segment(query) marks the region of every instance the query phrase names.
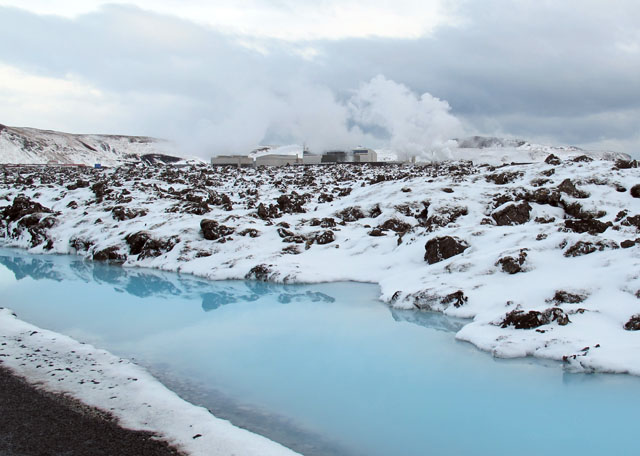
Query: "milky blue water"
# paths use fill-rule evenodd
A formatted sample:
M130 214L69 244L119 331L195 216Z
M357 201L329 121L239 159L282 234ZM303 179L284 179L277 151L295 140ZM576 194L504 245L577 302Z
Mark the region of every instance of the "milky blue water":
M14 309L21 319L93 344L124 357L133 358L186 398L209 407L215 414L266 435L308 455L572 455L637 454L640 379L628 376L571 374L562 371L560 364L543 365L532 360L500 361L454 339L454 332L463 323L435 314L409 311L397 312L377 300L378 286L353 283L289 286L244 282L209 282L189 276L95 265L67 256L30 256L20 251L0 250L0 305Z

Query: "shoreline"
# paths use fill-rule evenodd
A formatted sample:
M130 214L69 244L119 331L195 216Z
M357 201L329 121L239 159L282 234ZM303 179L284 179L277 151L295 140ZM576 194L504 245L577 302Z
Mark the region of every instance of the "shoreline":
M63 454L71 456L107 456L115 454L143 454L151 456L183 456L176 449L171 447L164 441L158 439L150 432L133 431L119 426L115 420L103 411L88 406L65 395L51 393L17 374L0 363L0 453L7 455L17 454L24 456L45 454Z
M120 428L154 434L177 450L189 455L216 455L225 456L236 453L248 455L292 456L298 454L279 444L259 435L237 427L226 421L217 418L207 410L187 402L168 389L143 368L103 350L55 332L43 329L18 319L11 311L0 307L0 357L2 368L10 370L14 375L26 379L31 386L41 388L55 395L64 395L93 409L99 409L116 420Z

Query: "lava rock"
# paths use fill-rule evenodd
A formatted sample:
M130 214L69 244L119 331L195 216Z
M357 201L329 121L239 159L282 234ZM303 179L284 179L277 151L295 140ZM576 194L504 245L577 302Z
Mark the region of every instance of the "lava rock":
M117 246L111 246L96 252L93 255L93 260L96 261L106 262L110 264L121 264L125 262L127 258L126 254L120 252L120 248Z
M366 217L365 215L359 207L348 207L343 210L337 213L336 216L341 219L345 222L353 222Z
M331 230L327 230L322 232L315 235L314 240L317 244L322 245L328 244L334 242L335 240L335 235L333 231Z
M500 324L502 328L513 326L517 329L532 329L555 321L562 326L567 325L570 321L568 315L561 309L557 307L553 307L545 310L544 312L534 311L530 311L526 312L522 310L515 310L508 313Z
M551 154L545 159L545 163L552 165L559 165L562 163L561 162L560 158L553 154Z
M486 178L487 181L492 182L498 185L504 185L513 182L523 175L522 173L516 172L502 172L504 173L499 173L487 175Z
M572 179L566 178L558 187L558 191L562 192L574 198L583 199L589 197L589 193L578 189L575 185L571 180Z
M611 222L605 223L598 220L592 219L587 219L583 220L565 220L564 225L566 230L572 231L578 233L583 233L587 232L593 235L602 233L606 231L612 224Z
M618 244L613 241L599 241L595 243L587 241L578 241L564 252L564 257L575 257L584 255L592 253L598 251L602 251L606 249L615 249L619 248Z
M332 228L336 226L336 223L334 218L330 217L320 219L314 218L310 221L310 225L313 226L319 226L323 228Z
M248 228L239 232L238 234L242 236L248 236L252 238L254 238L259 237L260 233L257 229L249 228Z
M442 304L453 304L457 308L461 307L468 301L468 297L464 294L462 290L457 291L449 294L443 297L441 301Z
M118 221L122 221L132 219L140 216L144 216L149 212L145 209L130 209L123 206L116 206L112 209L111 214L114 219Z
M500 210L496 211L491 215L498 226L519 225L528 222L530 217L531 206L525 201L518 203L510 204Z
M574 304L583 302L586 298L585 295L570 293L566 291L562 290L557 290L554 295L552 301L559 303L569 303Z
M640 184L635 184L630 190L630 195L635 198L640 198Z
M204 238L208 240L216 240L229 235L234 232L234 228L223 225L214 220L208 219L203 219L200 223L200 227Z
M511 256L507 256L500 258L496 264L496 266L501 266L503 271L509 274L515 274L523 271L522 267L526 260L527 254L526 249L522 249L519 254L517 258Z
M13 222L18 220L27 215L43 213L52 213L53 211L37 202L31 200L27 197L23 195L17 195L14 199L11 205L7 206L2 209L2 218L8 222Z
M443 237L437 237L428 241L425 246L425 250L426 250L424 258L430 265L444 260L464 252L470 246L463 240L449 236L445 236Z
M278 211L278 207L271 204L267 207L263 203L259 203L257 210L258 217L264 220L268 220L272 218L276 218L281 216Z
M135 233L127 235L125 239L130 249L130 253L133 255L138 255L138 259L143 259L153 257L157 257L167 252L171 251L178 241L177 238L173 237L165 240L154 239L148 231L140 231Z
M255 280L264 282L268 281L272 273L272 271L270 267L264 264L259 265L255 266L245 275L245 279L250 280Z
M283 213L305 213L306 211L303 206L306 202L306 198L304 195L300 195L293 191L290 195L282 195L277 198L277 203L279 210Z
M634 315L625 323L624 328L625 330L632 331L636 331L640 330L640 315Z
M400 220L395 218L393 218L385 221L379 228L383 230L391 230L397 233L405 233L411 229L411 225Z

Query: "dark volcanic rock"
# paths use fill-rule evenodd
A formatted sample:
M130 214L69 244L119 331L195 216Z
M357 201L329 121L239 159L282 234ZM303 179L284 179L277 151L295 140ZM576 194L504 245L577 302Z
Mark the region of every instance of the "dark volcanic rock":
M400 220L395 218L393 218L385 221L379 228L383 230L391 230L397 233L405 233L411 229L411 225Z
M31 200L27 197L23 195L17 195L14 199L12 204L3 208L2 211L2 218L9 222L17 221L26 215L42 213L52 213L53 211L37 202Z
M600 218L606 215L606 211L599 211L595 212L593 211L585 210L580 203L576 202L569 203L562 201L562 206L566 214L574 218L585 220L589 219Z
M628 322L625 323L624 328L625 330L632 331L636 331L640 330L640 315L635 315L630 318Z
M526 201L518 203L510 204L500 210L493 212L492 217L498 226L517 225L523 224L529 221L530 216L531 206Z
M559 165L562 163L561 162L560 158L553 154L551 154L545 159L545 163L553 165Z
M496 264L496 266L500 265L503 271L509 274L514 274L522 271L522 267L525 262L527 256L526 249L522 249L519 254L517 258L511 256L507 256L500 258Z
M462 290L457 291L449 294L442 298L441 303L444 304L453 304L457 309L463 305L468 301L468 297L464 294Z
M487 175L486 178L487 181L492 182L498 185L503 185L508 183L513 182L523 175L519 172L502 172L504 173L499 173Z
M555 207L559 206L561 200L561 196L560 192L556 190L552 190L545 188L539 188L532 192L527 192L521 197L526 201L535 203L540 204L546 204Z
M622 225L629 226L633 226L640 230L640 215L633 215L635 216L630 216L625 219L622 223Z
M121 221L132 219L140 216L144 216L149 212L145 209L130 209L123 206L115 206L112 210L111 216L116 220Z
M328 244L335 241L335 235L333 231L331 230L327 230L322 232L315 235L314 240L317 244L322 245Z
M580 198L582 199L590 197L587 192L577 189L575 185L571 180L567 178L558 186L558 191L566 194L574 198Z
M314 218L310 221L310 225L313 226L319 226L323 228L332 228L336 226L336 223L334 218L330 217L326 217L321 219Z
M584 220L565 220L564 224L566 229L578 233L583 233L587 232L593 235L602 233L608 229L612 224L611 222L607 223L602 222L598 220L592 219L588 219Z
M345 222L353 222L366 217L365 215L359 207L348 207L343 210L337 213L336 216L341 219Z
M469 246L465 241L449 236L442 237L437 237L430 240L426 243L425 248L426 252L424 258L429 264L433 264L454 256L464 252Z
M613 241L599 241L594 243L586 241L579 241L566 250L563 256L568 257L573 257L580 256L592 253L598 251L602 251L606 249L615 249L619 248L618 244Z
M125 262L127 258L126 254L121 252L118 246L111 246L96 252L93 255L93 261L99 261L106 262L112 264L121 264Z
M558 303L570 303L574 304L583 302L586 298L585 295L570 293L563 290L557 290L552 300Z
M86 251L93 246L93 242L89 240L79 237L74 236L70 238L69 242L69 246L73 248L77 251Z
M249 228L248 228L239 232L238 234L242 236L248 236L252 238L254 238L259 237L260 233L257 229Z
M135 233L127 235L125 239L130 248L130 253L133 255L139 255L137 259L143 259L151 257L157 257L172 250L175 245L178 241L177 238L173 237L164 240L154 239L148 231L140 231Z
M468 208L461 206L453 206L443 207L439 209L433 214L426 218L422 217L426 214L429 205L425 205L425 209L416 217L419 221L420 225L426 227L428 232L432 232L439 228L444 227L451 223L455 223L459 217L468 215Z
M635 160L629 160L617 159L615 163L615 168L620 169L624 169L637 168L639 163Z
M557 321L558 324L562 326L567 325L570 321L566 313L561 309L557 307L553 307L545 310L544 312L534 311L526 312L522 310L515 310L508 313L500 324L502 328L513 326L517 329L529 329L536 328L543 325L548 324L553 321Z
M370 231L369 230L368 235L374 237L379 237L386 236L386 234L383 230L378 227L376 227Z
M234 228L228 227L224 225L219 224L217 221L209 219L203 219L200 223L200 227L204 238L208 240L216 240L222 237L230 235L234 232Z
M276 218L281 216L278 211L278 207L271 204L267 208L263 203L259 203L257 210L258 217L264 220L268 220L272 218Z
M306 211L303 206L306 202L306 198L304 195L300 195L293 191L290 195L281 195L277 200L278 207L282 213L305 213Z
M17 225L13 233L13 237L19 237L25 228L31 236L31 246L34 247L46 242L45 249L49 250L53 247L53 243L47 234L48 230L54 226L57 220L54 216L43 213L34 213L25 216L18 220Z
M270 267L264 264L259 265L255 266L245 275L245 279L250 280L254 280L261 281L265 282L269 280L269 278L272 273L272 271Z
M74 190L80 188L84 188L89 187L90 184L89 181L81 180L83 179L78 179L76 182L67 186L67 190Z
M640 184L636 184L630 189L630 193L632 197L636 198L640 198Z

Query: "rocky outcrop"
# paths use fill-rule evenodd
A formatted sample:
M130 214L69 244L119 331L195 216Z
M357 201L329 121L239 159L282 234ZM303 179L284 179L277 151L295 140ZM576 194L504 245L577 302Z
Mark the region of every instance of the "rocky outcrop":
M162 240L154 238L148 231L140 231L135 233L127 235L124 239L129 246L131 255L138 255L138 259L152 258L157 257L172 250L175 245L178 241L178 239L174 237Z
M529 221L530 217L531 206L525 201L523 202L510 204L502 209L495 211L491 215L498 226L519 225L523 224Z
M425 253L424 258L430 265L444 260L464 252L469 246L465 241L451 236L445 236L443 237L437 237L430 240L426 243L425 248L426 252Z
M221 238L229 235L234 232L234 228L229 227L218 223L217 221L209 219L203 219L200 223L200 227L204 238L208 240L217 240Z
M563 310L558 307L553 307L542 312L533 310L526 312L522 310L515 310L508 313L499 325L503 328L507 328L509 326L513 326L517 329L532 329L555 321L562 326L567 325L570 321L568 316Z

